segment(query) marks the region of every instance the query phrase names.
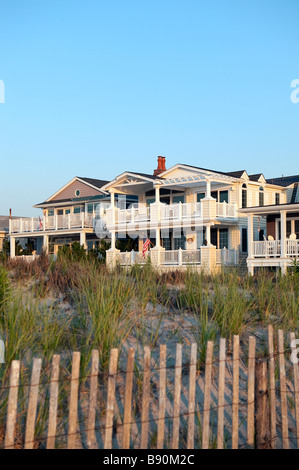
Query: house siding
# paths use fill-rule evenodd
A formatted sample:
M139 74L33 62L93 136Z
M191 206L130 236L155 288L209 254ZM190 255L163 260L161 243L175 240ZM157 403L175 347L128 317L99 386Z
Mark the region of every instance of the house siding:
M72 183L53 198L52 197L51 201L58 201L62 199L75 199L76 197L75 192L77 189L80 190L80 197L93 196L104 194L102 192L93 188L86 184L79 181L75 181Z

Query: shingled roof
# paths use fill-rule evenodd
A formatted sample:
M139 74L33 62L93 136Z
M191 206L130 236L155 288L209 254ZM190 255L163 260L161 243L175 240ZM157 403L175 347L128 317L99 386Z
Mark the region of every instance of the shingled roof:
M286 187L294 183L295 183L299 182L299 175L293 175L295 176L290 176L274 178L266 179L267 183L281 186Z
M108 180L102 180L91 178L77 176L78 179L85 181L85 182L94 186L100 189L103 186L109 182Z

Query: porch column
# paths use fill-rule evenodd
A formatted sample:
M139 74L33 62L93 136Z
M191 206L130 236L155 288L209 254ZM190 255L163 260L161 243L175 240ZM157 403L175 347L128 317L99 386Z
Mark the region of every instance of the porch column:
M208 197L208 199L211 198L211 183L209 179L206 179L206 194L205 198L207 199Z
M206 237L208 247L210 244L211 246L211 227L212 226L208 225L206 227Z
M286 226L286 211L280 211L281 221L281 258L285 258L287 256L286 249L286 235L287 231Z
M248 214L248 258L252 258L253 256L253 214Z
M160 188L159 186L155 186L155 202L158 203L160 202Z
M46 254L48 254L49 244L49 235L44 235L43 238L43 249Z
M116 233L114 230L110 232L111 234L111 248L109 249L114 250L115 250L116 242Z
M115 195L112 191L112 193L110 193L111 198L112 214L112 223L115 224Z
M80 232L80 246L81 244L84 248L85 249L87 248L86 241L86 233L84 232Z
M160 228L156 228L156 247L159 247L159 249L161 245L160 234Z
M13 258L15 257L15 237L10 237L10 257Z

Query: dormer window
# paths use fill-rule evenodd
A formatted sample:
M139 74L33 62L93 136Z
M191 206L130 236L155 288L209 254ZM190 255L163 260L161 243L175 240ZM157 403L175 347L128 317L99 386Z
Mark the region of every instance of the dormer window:
M259 206L264 206L264 188L261 186L259 189Z
M75 194L76 197L79 197L80 195L81 194L79 189L76 189Z

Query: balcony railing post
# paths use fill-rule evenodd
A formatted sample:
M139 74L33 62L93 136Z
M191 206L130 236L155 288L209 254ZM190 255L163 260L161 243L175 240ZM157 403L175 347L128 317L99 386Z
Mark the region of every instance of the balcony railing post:
M71 215L72 214L68 213L68 229L72 228L71 227Z
M32 216L31 221L31 232L34 232L34 219Z
M182 266L183 262L182 249L181 246L178 250L178 262L179 266Z
M182 203L183 202L179 201L178 212L178 219L181 220L182 220Z
M81 212L81 225L83 229L84 227L84 225L85 221L84 223L85 216L84 218L85 214L84 212Z

